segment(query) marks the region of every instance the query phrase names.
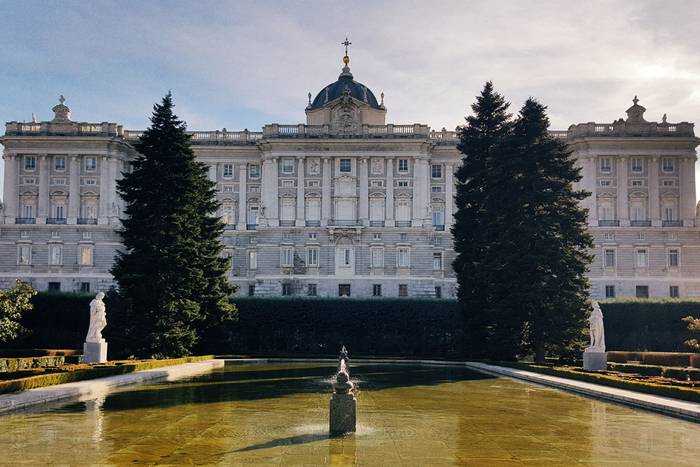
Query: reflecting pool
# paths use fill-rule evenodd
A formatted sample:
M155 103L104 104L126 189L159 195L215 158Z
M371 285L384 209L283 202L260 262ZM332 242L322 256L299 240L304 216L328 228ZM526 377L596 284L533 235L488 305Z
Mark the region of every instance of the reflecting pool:
M358 433L335 439L327 437L330 381L336 366L330 363L231 365L209 374L181 381L126 388L97 399L0 417L0 464L7 465L248 465L367 465L388 466L411 465L698 465L700 454L700 425L689 422L586 398L522 382L488 376L462 368L407 365L353 364L351 374L358 387Z

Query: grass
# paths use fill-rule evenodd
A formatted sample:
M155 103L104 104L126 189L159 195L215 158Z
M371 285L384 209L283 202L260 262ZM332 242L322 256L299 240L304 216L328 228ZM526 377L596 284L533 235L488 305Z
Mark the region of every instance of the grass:
M0 381L0 394L21 391L36 388L122 374L154 369L174 365L213 359L212 355L156 360L134 360L114 361L99 365L77 364L48 369L37 369L27 370L27 376L21 371L11 373L17 378Z
M694 381L682 381L660 376L648 376L612 371L594 372L586 371L579 367L554 366L538 364L515 362L498 362L497 365L529 371L554 376L592 383L649 394L696 402L700 402L700 386Z

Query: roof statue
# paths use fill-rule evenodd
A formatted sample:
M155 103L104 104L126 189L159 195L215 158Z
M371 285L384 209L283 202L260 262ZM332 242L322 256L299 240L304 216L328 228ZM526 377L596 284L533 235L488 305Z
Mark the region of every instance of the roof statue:
M643 119L643 115L646 110L646 108L638 104L639 100L635 94L633 101L633 106L629 107L626 112L628 116L627 121L629 123L644 123L647 121Z

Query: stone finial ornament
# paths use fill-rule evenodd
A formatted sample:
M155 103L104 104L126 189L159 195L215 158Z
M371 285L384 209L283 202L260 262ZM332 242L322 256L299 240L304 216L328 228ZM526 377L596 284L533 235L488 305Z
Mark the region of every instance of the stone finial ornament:
M71 111L69 107L64 104L65 100L64 96L62 94L59 99L59 104L53 107L52 110L55 115L53 121L56 122L71 122Z
M633 101L633 106L629 107L626 112L628 116L627 121L629 123L644 123L647 121L643 117L646 108L638 104L639 100L635 94Z

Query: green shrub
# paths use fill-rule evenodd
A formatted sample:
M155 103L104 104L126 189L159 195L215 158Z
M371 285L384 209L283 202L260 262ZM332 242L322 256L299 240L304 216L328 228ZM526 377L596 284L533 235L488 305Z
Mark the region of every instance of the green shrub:
M61 356L45 356L43 357L17 358L0 358L0 372L14 372L20 370L35 368L41 368L56 367L65 364L65 357Z
M627 364L611 363L607 366L610 370L617 371L625 373L638 374L644 376L662 376L663 371L663 367L659 366L638 364Z
M0 290L0 342L10 342L27 333L26 327L22 326L21 320L27 314L26 312L32 310L32 304L31 299L35 296L37 292L29 283L21 281L17 279L14 286L5 290Z
M642 355L642 363L649 365L656 365L676 367L686 367L690 366L690 357L695 355L691 353L673 352L644 352Z

